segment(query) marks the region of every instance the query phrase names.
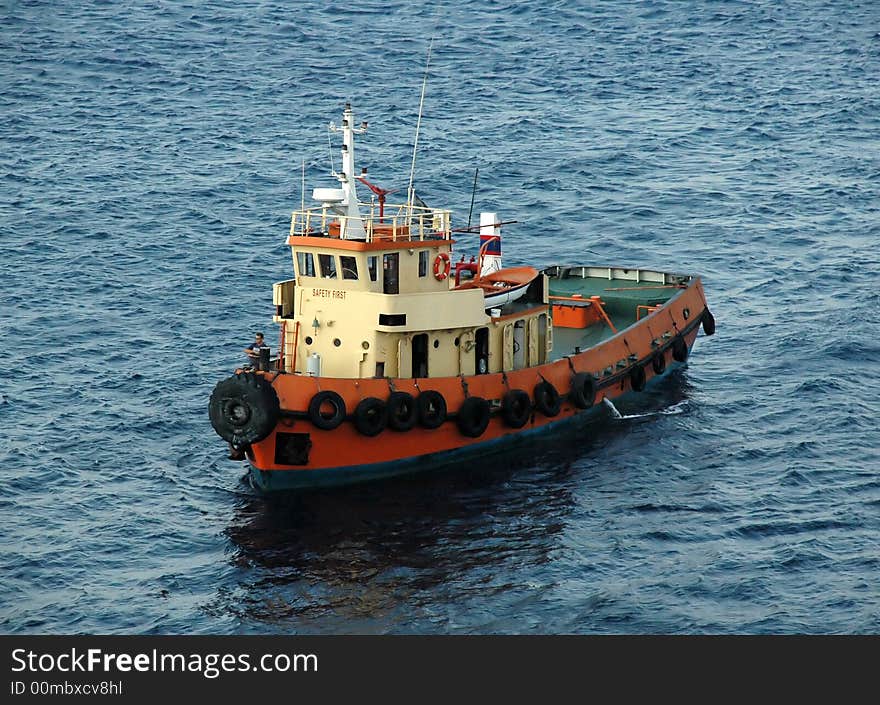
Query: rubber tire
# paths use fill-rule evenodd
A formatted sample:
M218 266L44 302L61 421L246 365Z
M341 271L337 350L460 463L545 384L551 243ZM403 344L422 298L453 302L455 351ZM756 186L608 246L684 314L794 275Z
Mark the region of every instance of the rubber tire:
M531 416L532 412L532 404L528 393L523 390L517 389L512 389L504 395L501 409L502 417L506 425L512 428L517 429L521 428L527 423Z
M715 334L716 326L715 318L708 308L706 308L701 317L701 322L705 336L711 336Z
M355 409L354 414L354 424L357 430L364 436L373 437L378 435L386 428L388 420L387 406L385 402L380 399L372 397L367 397L360 402Z
M387 403L388 425L392 430L403 432L411 430L415 426L417 419L417 406L414 398L410 393L399 391L391 392Z
M425 429L435 429L441 426L447 419L448 414L446 401L442 394L434 390L425 390L420 393L416 400L418 422Z
M632 390L640 392L646 387L646 375L644 367L641 365L636 365L630 372L629 377Z
M684 340L680 335L673 340L672 347L673 357L677 362L684 363L687 359L689 352L688 347Z
M583 409L589 408L593 405L597 391L595 378L589 373L582 372L576 374L572 377L571 386L569 393L569 398L578 408Z
M491 412L488 401L480 397L473 396L465 399L457 415L456 419L459 430L465 436L473 438L477 438L483 434L488 426L490 420Z
M658 351L652 359L651 364L653 370L656 375L662 375L666 368L666 360L664 351Z
M313 396L309 404L308 411L309 418L312 424L316 427L323 430L332 430L338 427L346 418L346 407L343 398L336 392L329 390L325 390L317 393ZM328 418L324 417L321 413L321 407L327 403L333 404L334 410L334 414Z
M561 411L561 398L557 390L550 382L542 381L535 386L534 393L535 407L544 415L550 417L555 417Z
M218 434L235 448L240 448L260 441L267 437L276 426L280 413L280 404L273 386L261 376L250 373L241 373L219 382L212 392L209 402L209 416L212 426Z

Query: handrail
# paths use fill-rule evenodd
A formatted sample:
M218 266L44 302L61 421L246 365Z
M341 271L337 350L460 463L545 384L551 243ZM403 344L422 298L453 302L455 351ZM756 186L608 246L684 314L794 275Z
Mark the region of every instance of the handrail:
M360 206L368 211L366 216L354 217L333 212L328 205L292 211L289 236L312 236L316 234L326 235L332 222L339 223L339 237L344 238L353 221L360 221L369 242L380 239L389 239L388 234L393 242L399 239L422 241L431 237L441 236L445 239L451 239L451 210L412 206L411 213L405 204L386 204L382 218L376 216L374 204L361 202Z

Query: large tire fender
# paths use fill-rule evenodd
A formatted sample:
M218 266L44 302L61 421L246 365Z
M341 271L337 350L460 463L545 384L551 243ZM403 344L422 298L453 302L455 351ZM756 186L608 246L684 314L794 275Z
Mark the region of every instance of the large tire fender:
M220 382L215 387L209 400L209 417L212 425L218 435L236 448L240 448L257 442L267 437L276 426L280 413L280 404L276 393L271 384L261 376L250 373L240 373Z

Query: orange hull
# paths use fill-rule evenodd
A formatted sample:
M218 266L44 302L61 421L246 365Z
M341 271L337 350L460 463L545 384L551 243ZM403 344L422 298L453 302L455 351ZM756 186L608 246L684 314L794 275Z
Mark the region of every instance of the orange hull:
M357 481L359 473L350 471L362 467L364 479L370 479L369 466L378 466L432 454L443 454L478 446L540 428L591 410L577 407L569 398L572 377L577 373L590 373L596 380L596 393L592 406L642 388L644 384L673 365L673 347L680 338L690 350L696 338L706 304L700 279L695 279L660 308L596 346L540 366L493 374L427 379L346 379L314 377L273 372L260 373L273 387L280 403L281 417L269 436L247 447L247 457L257 471L271 471L271 475L333 473L334 469L346 470L347 481ZM437 429L417 427L403 433L388 428L372 438L359 433L349 417L333 430L323 430L312 424L307 411L315 393L330 390L341 395L349 415L364 398L387 399L393 391L407 392L415 397L428 389L442 393L451 417ZM559 413L551 417L535 409L523 428L509 428L498 412L501 398L510 390L519 389L529 393L543 380L552 384L563 399ZM477 439L464 436L455 422L455 414L467 397L478 396L489 401L493 410L487 429ZM311 444L305 463L289 466L276 461L276 441L279 433L309 434ZM276 484L294 486L302 484L291 475ZM659 374L651 363L659 355L664 361Z

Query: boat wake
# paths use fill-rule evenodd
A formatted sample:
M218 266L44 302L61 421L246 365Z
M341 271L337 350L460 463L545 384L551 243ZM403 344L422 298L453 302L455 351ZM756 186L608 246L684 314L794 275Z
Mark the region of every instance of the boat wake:
M622 415L610 399L604 397L602 401L609 409L614 419L618 419L622 420L643 418L662 415L674 415L684 413L688 404L688 400L684 400L666 408L655 411L638 414L634 414Z

